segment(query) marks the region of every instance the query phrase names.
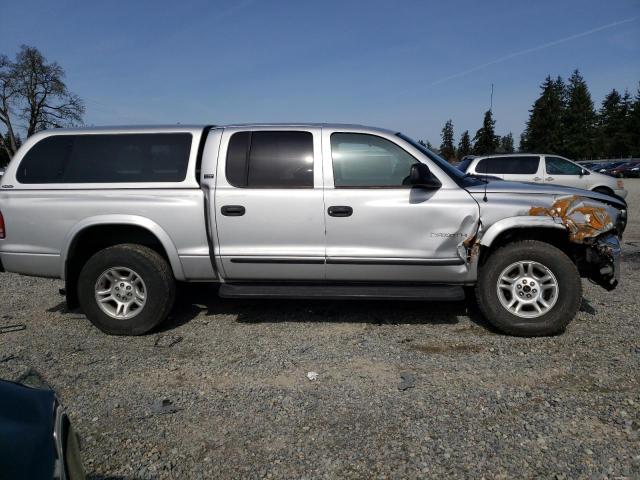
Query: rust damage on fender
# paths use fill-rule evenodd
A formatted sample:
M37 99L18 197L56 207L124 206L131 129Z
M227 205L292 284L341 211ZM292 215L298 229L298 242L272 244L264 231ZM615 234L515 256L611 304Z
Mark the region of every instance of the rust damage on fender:
M559 219L565 226L569 233L569 241L577 243L583 243L587 240L595 238L605 232L614 229L614 223L604 207L595 204L579 196L573 195L572 196L562 197L558 199L549 207L532 207L529 211L529 215L534 216L548 216Z

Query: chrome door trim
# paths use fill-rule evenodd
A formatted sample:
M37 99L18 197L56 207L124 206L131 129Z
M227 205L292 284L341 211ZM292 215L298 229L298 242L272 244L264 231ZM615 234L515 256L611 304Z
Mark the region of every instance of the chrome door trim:
M433 258L429 259L407 258L377 258L355 257L328 257L326 261L327 264L335 264L370 265L390 265L445 266L464 265L464 260L457 258Z
M229 259L231 263L238 263L273 264L325 264L325 258L300 258L278 257L234 257Z

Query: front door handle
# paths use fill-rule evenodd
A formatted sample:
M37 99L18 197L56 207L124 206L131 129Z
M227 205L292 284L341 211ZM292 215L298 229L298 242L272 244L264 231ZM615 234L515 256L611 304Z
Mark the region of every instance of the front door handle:
M221 206L221 211L222 215L227 216L241 216L245 214L245 208L244 206L236 205L226 205L222 207Z
M542 178L541 177L537 177L537 176L532 179L537 182L538 182L542 180Z
M349 206L330 206L328 209L328 213L330 216L337 217L348 217L352 215L353 213L353 208Z
M546 181L552 181L555 179L552 177L548 177L547 176Z

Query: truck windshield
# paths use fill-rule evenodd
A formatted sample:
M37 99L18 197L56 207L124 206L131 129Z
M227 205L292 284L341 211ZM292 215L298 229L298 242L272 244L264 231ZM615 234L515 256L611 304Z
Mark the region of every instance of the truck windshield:
M434 162L459 185L465 187L479 184L484 182L478 178L469 176L455 167L447 161L424 146L407 136L399 132L395 135L406 141L426 155L430 159Z

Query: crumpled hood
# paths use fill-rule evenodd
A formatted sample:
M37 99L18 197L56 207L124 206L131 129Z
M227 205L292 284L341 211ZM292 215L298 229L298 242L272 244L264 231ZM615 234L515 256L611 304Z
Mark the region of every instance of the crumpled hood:
M487 196L492 193L507 194L540 195L565 196L577 196L585 198L593 199L612 206L618 209L626 209L628 204L621 198L586 190L571 187L561 186L550 184L542 184L523 182L495 181L490 181L486 186ZM486 185L482 184L466 188L473 195L484 194Z

